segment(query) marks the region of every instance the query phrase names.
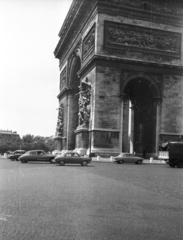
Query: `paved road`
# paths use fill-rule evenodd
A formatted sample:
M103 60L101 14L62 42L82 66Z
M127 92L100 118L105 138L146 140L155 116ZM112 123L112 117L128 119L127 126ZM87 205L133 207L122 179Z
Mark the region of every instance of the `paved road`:
M75 165L61 167L47 163L32 163L22 164L19 162L13 162L7 159L0 159L0 240L98 240L183 240L183 169L171 168L165 164L144 164L140 165L130 164L119 165L114 163L108 163L94 162L87 167L83 167Z

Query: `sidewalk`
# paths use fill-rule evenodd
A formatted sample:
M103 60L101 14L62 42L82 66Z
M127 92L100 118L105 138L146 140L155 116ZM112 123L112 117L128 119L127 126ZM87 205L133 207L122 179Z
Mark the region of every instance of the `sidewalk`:
M100 157L96 158L98 157L93 157L92 160L94 162L98 162L113 163L114 161L114 157L110 158L106 158ZM165 164L167 163L163 160L154 160L144 159L143 163L146 164Z

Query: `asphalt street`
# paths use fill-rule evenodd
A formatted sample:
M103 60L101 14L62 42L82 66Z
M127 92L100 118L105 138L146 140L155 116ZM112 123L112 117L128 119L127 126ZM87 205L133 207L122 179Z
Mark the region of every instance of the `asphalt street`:
M140 165L130 164L119 164L107 162L94 162L86 167L78 165L68 165L62 167L55 164L29 162L25 164L4 159L0 159L0 240L7 240L98 240L183 240L183 169L171 168L165 164L144 164Z

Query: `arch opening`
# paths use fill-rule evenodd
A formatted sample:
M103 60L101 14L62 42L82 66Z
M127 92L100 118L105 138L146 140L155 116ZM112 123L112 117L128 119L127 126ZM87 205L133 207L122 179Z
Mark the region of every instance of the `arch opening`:
M157 103L156 99L158 94L156 90L155 86L153 82L141 77L132 79L128 82L124 88L123 111L123 136L122 147L123 151L131 152L132 153L134 152L139 155L145 157L155 155L156 151L156 136L157 114Z
M78 101L79 103L79 96L78 91L79 93L80 80L77 74L81 67L81 62L79 57L77 56L73 58L71 67L70 72L69 85L70 91L68 105L69 110L68 117L68 130L67 130L69 133L68 141L68 145L67 149L69 149L71 150L75 148L75 133L74 133L79 123L78 120L79 106Z

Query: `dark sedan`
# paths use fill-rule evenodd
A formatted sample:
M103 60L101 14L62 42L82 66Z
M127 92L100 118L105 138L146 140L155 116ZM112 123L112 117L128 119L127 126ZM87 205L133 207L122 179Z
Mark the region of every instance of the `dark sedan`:
M29 151L24 154L23 155L19 157L19 160L23 163L27 163L29 161L41 161L48 162L52 163L54 158L55 158L55 155L49 154L42 150L31 150L33 151Z
M91 164L92 159L89 157L84 156L80 156L78 153L74 152L71 152L69 151L61 155L59 155L53 160L61 166L64 166L66 164L81 164L83 166L87 166L90 162Z
M25 154L26 151L24 150L17 150L12 153L8 155L8 158L12 161L18 161L18 159L21 155Z
M144 159L142 158L129 153L120 153L119 155L115 157L115 162L119 163L117 164L130 163L140 164L142 163Z

